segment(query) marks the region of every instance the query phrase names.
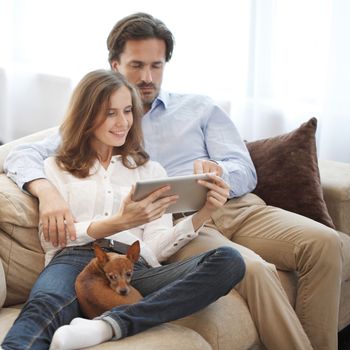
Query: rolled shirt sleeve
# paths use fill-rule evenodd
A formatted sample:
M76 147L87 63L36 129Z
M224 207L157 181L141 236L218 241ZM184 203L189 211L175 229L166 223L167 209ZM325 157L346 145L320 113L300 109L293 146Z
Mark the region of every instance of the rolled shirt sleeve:
M11 150L4 163L4 171L7 175L10 178L15 182L20 189L24 190L24 185L31 181L42 178L47 178L44 169L44 160L50 156L54 155L61 141L61 138L57 129L53 134L38 142L18 145Z

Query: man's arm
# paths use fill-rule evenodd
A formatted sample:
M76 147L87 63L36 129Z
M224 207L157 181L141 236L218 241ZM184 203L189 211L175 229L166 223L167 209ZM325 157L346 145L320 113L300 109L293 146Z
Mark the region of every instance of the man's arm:
M41 141L31 144L25 144L15 147L9 154L4 163L4 170L8 177L12 179L18 186L21 189L28 192L39 199L39 210L40 224L43 225L44 238L51 241L55 245L59 244L63 246L66 244L66 233L70 233L70 238L74 241L76 234L73 219L70 211L66 203L54 185L47 180L44 169L44 160L50 156L54 155L61 141L59 133L58 132Z
M21 190L26 190L25 184L41 178L46 178L44 170L44 160L50 156L54 155L61 141L59 133L57 132L40 141L30 144L22 144L15 147L11 150L4 162L4 171L8 177L12 179L18 186Z
M257 181L257 177L254 165L252 161L248 150L241 138L233 122L227 114L217 105L213 105L208 116L205 132L205 138L206 146L210 160L222 169L222 176L226 182L230 185L230 197L238 197L250 192L256 187Z

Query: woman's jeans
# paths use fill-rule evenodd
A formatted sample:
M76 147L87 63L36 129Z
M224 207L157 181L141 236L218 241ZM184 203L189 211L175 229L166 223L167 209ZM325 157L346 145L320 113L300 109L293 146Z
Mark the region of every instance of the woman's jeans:
M132 284L145 297L137 304L115 307L100 317L112 325L116 338L132 335L162 323L177 319L193 313L203 308L229 292L244 277L245 267L242 257L237 251L229 247L222 247L191 258L187 260L153 268L147 265L142 258L135 264ZM19 350L30 349L41 350L48 349L53 335L57 328L70 322L73 318L82 316L76 297L74 285L77 276L94 255L92 251L80 250L76 248L66 248L59 252L39 276L22 311L2 343L3 350Z

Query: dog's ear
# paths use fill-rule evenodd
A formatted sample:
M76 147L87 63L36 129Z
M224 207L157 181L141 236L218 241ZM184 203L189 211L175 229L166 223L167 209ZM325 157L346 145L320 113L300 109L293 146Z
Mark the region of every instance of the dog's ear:
M103 267L109 260L109 258L105 251L96 243L93 243L93 247L95 254L96 257L98 261L98 264Z
M130 261L134 263L137 262L140 256L140 244L138 240L137 240L129 247L127 253L127 257Z

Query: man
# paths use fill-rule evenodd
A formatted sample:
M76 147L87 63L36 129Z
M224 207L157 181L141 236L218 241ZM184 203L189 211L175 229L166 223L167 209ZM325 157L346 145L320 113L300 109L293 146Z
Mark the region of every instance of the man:
M171 57L173 48L173 35L162 22L147 14L139 13L127 17L118 22L112 30L107 41L111 68L121 73L139 88L144 106L143 128L146 148L152 159L159 161L166 169L169 175L188 174L192 172L216 172L231 185L231 198L222 209L216 211L195 242L188 243L173 259L179 259L223 245L233 246L241 252L246 264L246 275L236 289L247 303L263 344L269 349L337 349L337 327L342 264L339 239L335 231L323 225L301 216L267 205L255 195L250 193L256 185L256 173L248 152L230 118L208 98L202 96L171 94L161 90L164 67ZM67 231L74 240L73 219L66 205L53 186L46 180L42 168L42 160L53 153L61 140L56 136L31 146L21 146L11 153L5 165L8 176L39 199L40 218L50 240L56 244L64 245ZM298 272L298 286L295 312L291 306L278 278L276 268Z

